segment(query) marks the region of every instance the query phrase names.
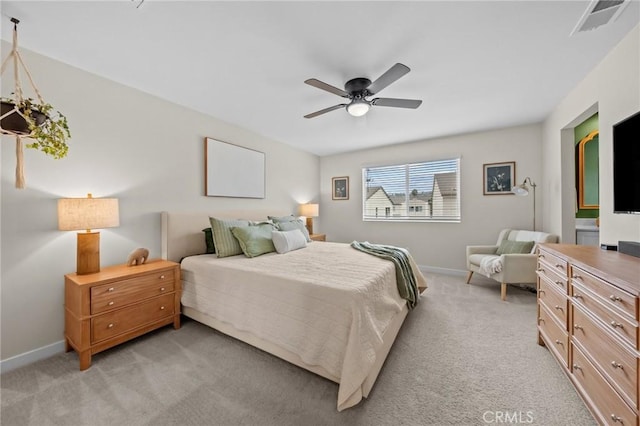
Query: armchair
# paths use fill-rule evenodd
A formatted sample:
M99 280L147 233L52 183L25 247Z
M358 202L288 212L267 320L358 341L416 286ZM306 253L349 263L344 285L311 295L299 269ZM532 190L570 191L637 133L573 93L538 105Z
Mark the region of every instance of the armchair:
M506 300L507 284L524 283L536 283L536 269L537 259L534 253L536 243L558 243L558 235L539 232L520 230L505 229L500 232L496 245L466 246L466 260L468 272L466 283L469 284L474 272L478 272L501 283L501 300ZM522 254L522 250L527 251Z

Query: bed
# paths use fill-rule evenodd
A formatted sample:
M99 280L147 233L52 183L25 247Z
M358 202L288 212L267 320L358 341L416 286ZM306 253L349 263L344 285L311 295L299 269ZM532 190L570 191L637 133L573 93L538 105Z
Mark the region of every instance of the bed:
M283 254L271 253L251 258L241 255L222 258L205 254L203 229L209 227L209 216L234 219L263 220L272 212L177 213L162 212L162 258L182 263L182 313L186 316L339 384L337 406L340 411L358 404L371 390L409 309L396 288L396 271L392 262L355 250L347 244L324 242L312 242L305 248ZM425 287L424 277L418 273L416 277L420 286Z

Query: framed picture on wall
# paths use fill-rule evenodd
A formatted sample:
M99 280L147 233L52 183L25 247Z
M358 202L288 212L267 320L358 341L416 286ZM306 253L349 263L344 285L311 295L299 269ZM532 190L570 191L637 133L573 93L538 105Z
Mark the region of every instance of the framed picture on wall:
M483 165L483 195L513 195L511 190L515 184L515 162L503 162L501 163L491 163Z
M332 177L332 200L349 200L349 177Z

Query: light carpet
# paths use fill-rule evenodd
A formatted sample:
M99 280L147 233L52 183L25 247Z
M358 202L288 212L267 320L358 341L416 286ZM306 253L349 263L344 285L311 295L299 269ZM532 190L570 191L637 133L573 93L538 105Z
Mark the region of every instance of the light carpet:
M540 425L592 425L596 423L548 350L536 344L536 294L510 286L507 302L500 301L500 284L475 274L471 285L466 285L462 277L426 273L429 286L415 310L410 313L369 397L355 407L342 412L336 410L338 385L186 318L180 331L166 327L94 356L91 368L83 372L78 371L78 359L75 353L62 354L1 375L1 422L2 426L23 425L411 425L478 425L508 423Z

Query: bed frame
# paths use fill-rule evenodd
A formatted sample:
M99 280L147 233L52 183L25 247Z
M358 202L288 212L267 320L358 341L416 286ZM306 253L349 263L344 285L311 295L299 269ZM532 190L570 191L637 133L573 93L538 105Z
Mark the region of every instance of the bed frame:
M161 212L162 246L162 258L178 262L185 256L200 254L205 252L206 247L202 230L210 226L209 216L231 219L265 220L267 215L278 216L286 216L291 212L231 211L202 213ZM192 308L182 307L184 315L228 335L332 381L340 384L340 378L332 375L321 367L307 364L297 355L248 332L240 330ZM374 384L395 339L408 313L406 305L396 316L385 332L378 357L362 387L362 395L366 398L369 394Z

